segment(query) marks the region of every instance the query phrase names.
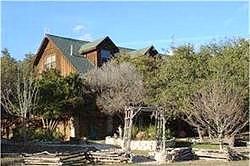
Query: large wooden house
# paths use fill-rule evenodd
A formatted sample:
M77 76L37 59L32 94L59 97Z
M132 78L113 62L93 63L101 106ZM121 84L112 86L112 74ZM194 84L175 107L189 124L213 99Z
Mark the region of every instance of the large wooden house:
M47 34L42 41L37 53L36 57L34 61L34 66L39 74L46 70L53 68L60 72L62 76L66 76L71 73L75 73L83 74L90 70L91 68L96 67L100 67L104 63L108 61L111 57L120 56L123 54L134 54L138 53L147 56L157 56L158 54L157 50L152 46L137 50L133 49L116 46L114 42L108 37L103 38L92 42L80 40ZM78 117L74 117L74 123L61 124L60 130L64 131L64 135L68 138L71 136L74 137L80 137L101 138L105 137L107 135L111 135L115 131L118 124L116 118L98 111L98 109L94 107L84 109Z
M37 67L39 74L45 70L50 68L54 68L58 70L61 74L65 76L71 73L78 72L83 74L95 66L100 67L104 62L108 61L111 57L126 53L131 54L135 54L137 53L150 56L156 56L158 53L154 46L150 46L142 49L137 50L128 48L120 47L116 46L110 38L106 37L92 42L80 40L47 34L46 34L37 52L37 55L34 62L34 66Z

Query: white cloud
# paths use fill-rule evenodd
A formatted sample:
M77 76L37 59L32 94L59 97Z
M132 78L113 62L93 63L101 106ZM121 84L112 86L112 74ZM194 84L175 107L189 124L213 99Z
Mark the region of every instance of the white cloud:
M86 29L84 25L79 24L79 25L74 26L73 28L73 32L81 32L86 30L84 29Z
M75 25L72 29L72 32L75 37L76 38L82 40L92 41L93 39L92 35L91 35L84 24L79 24Z

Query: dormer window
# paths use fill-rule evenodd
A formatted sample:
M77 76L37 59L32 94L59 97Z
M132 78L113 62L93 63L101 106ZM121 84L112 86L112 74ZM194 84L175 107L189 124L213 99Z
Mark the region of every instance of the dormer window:
M102 63L105 62L107 62L111 57L111 52L109 50L103 49L101 51L101 59Z
M49 69L54 68L52 69L56 68L56 59L55 55L51 55L47 57L45 63L44 62L45 69Z

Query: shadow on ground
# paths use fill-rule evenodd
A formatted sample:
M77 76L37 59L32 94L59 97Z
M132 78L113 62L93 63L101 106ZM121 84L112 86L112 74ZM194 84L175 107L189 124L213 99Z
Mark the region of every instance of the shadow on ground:
M68 143L58 143L48 142L50 143L42 142L35 142L19 143L8 141L9 142L3 141L1 143L1 153L19 153L17 154L26 153L36 153L46 151L50 153L68 153L76 151L88 151L92 150L94 151L103 149L118 148L117 146L109 145L101 143L98 143L88 142L76 144Z

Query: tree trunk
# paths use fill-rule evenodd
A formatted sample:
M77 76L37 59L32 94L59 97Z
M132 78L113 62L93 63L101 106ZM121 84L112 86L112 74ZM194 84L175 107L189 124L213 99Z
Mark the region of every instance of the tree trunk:
M229 139L229 145L230 147L234 147L235 141L235 135L232 135Z
M219 145L220 151L223 151L223 140L221 132L219 135Z
M221 139L219 142L219 147L220 151L223 151L223 141Z
M22 118L22 130L24 131L23 136L23 140L25 144L27 141L27 130L25 129L28 129L27 122L26 124L26 119L24 118Z
M162 136L163 146L163 151L165 154L166 150L166 131L165 127L166 121L165 117L162 117L163 129L162 128L163 132L162 130L163 134Z
M128 138L126 147L126 151L130 151L131 149L131 145L130 147L131 143L131 136L132 132L133 120L134 110L131 110L129 113L129 123Z
M48 131L54 131L56 128L58 124L58 120L56 119L44 119L42 116L41 121L42 119L43 128L47 130Z
M127 110L125 109L124 124L123 140L123 149L126 149L127 143L128 139L127 141L128 137L128 120L129 114Z
M208 135L210 140L212 140L212 136L210 128L208 128Z
M130 110L126 110L125 114L124 127L123 144L123 147L125 151L129 151L132 149L130 148L131 140L132 128L133 124L134 110L135 109L129 109Z
M198 134L200 142L202 142L203 141L202 132L200 128L200 126L198 126L197 129Z

